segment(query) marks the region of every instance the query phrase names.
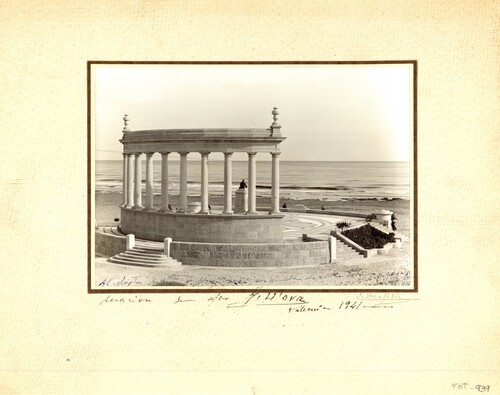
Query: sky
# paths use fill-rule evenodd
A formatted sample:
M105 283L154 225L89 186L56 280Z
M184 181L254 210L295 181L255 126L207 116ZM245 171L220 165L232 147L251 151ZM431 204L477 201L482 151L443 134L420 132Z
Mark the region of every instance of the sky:
M395 65L94 65L93 91L95 95L95 144L97 160L122 160L122 146L118 140L122 137L123 115L128 113L130 130L190 128L268 128L273 121L271 111L278 106L281 133L288 138L282 143L280 160L357 161L409 161L411 150L410 137L413 133L412 65ZM234 160L246 160L246 154L235 155ZM262 156L256 160L271 160Z

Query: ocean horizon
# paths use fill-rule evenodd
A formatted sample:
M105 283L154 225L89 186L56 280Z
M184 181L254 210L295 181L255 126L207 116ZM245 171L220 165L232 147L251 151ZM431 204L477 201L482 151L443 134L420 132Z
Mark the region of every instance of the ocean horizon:
M315 199L331 201L346 199L410 199L410 162L398 161L289 161L280 160L280 196L295 199ZM95 191L103 193L122 193L122 175L123 169L121 160L96 160L95 165ZM209 160L209 194L223 196L224 184L224 160ZM257 195L263 197L271 196L271 161L257 161ZM200 196L201 169L199 160L189 160L188 165L188 196ZM179 160L169 160L169 194L179 194ZM232 164L233 170L233 190L237 189L241 180L248 178L248 162L233 160ZM153 157L153 191L157 196L161 190L161 157ZM142 162L142 180L145 184L145 160Z

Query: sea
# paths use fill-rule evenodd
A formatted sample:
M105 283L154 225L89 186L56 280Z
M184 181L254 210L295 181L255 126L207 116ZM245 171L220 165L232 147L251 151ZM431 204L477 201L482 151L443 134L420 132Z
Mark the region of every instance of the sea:
M295 199L317 199L325 201L335 201L351 199L399 199L410 200L410 162L326 161L285 161L281 160L279 164L280 168L280 196ZM100 160L95 162L95 191L103 193L122 193L123 164L121 160ZM224 195L224 160L211 160L209 164L209 195ZM257 161L256 181L257 185L257 196L268 197L271 193L271 161ZM188 161L188 196L200 196L201 166L199 161ZM248 161L232 161L233 191L237 189L241 180L248 178ZM179 160L169 160L169 194L179 194ZM161 188L161 157L153 157L153 193L159 196ZM145 175L145 160L142 164L142 179L144 185Z

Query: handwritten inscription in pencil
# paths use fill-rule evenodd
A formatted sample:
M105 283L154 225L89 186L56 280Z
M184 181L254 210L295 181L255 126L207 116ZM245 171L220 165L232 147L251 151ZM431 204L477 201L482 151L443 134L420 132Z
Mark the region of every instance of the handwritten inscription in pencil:
M249 295L241 302L236 302L228 303L227 308L234 308L245 307L250 305L265 306L283 306L302 305L310 303L301 295L288 294L286 293L278 292L258 293L254 292Z
M399 293L361 293L356 297L357 301L361 302L365 302L363 308L392 308L398 304L403 304L418 300L416 297L406 296Z
M127 286L131 286L142 285L142 282L140 278L136 276L132 276L128 277L126 276L122 276L124 277L116 278L106 278L104 279L100 282L98 284L99 287L106 287L113 286L111 287Z
M100 305L112 303L124 304L137 303L150 303L153 301L145 297L140 297L136 295L123 297L112 297L111 295L107 295L100 303Z
M325 303L312 302L309 297L303 294L299 294L282 292L253 292L245 295L237 294L231 295L219 293L198 299L191 298L187 298L179 296L174 302L174 304L189 302L207 303L207 309L203 314L210 309L216 306L229 309L254 308L260 307L269 308L283 308L290 313L305 313L335 310L354 311L360 311L365 308L392 308L396 305L418 299L403 296L399 294L395 293L368 294L362 293L350 299L340 301L337 305Z
M205 296L200 295L191 297L179 295L173 302L174 305L186 305L199 304L206 305L206 309L204 313L212 308L217 306L229 309L254 308L261 307L270 308L274 307L279 308L283 308L290 313L301 313L322 312L334 310L349 311L361 311L366 308L376 309L379 308L392 308L396 306L418 300L416 297L409 297L396 293L361 293L349 299L345 299L336 303L314 302L310 300L308 295L282 292L253 292L248 294L226 294L218 293L213 295ZM112 303L146 303L151 302L151 299L139 296L115 297L108 295L100 302L100 305Z

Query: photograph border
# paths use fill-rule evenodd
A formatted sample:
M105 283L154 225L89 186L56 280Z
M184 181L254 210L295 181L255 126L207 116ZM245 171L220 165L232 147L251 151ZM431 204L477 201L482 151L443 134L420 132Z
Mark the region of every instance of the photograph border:
M245 293L272 293L276 292L293 293L417 293L419 285L418 278L418 182L417 128L418 124L417 113L418 69L417 60L352 61L128 61L88 60L87 66L87 209L87 294L135 293ZM148 288L143 289L130 287L125 289L105 288L93 288L91 271L92 259L92 233L94 229L91 216L92 212L92 200L91 196L92 188L92 158L91 119L91 67L98 64L121 65L251 65L366 65L389 64L409 64L413 65L413 168L413 195L411 196L413 205L413 288L403 289L379 288L374 289L360 288L337 289L313 288L300 288L300 286L291 288L268 287L264 288L250 288L246 287L236 288L215 287L198 289L189 287L176 288L160 288L156 289Z

